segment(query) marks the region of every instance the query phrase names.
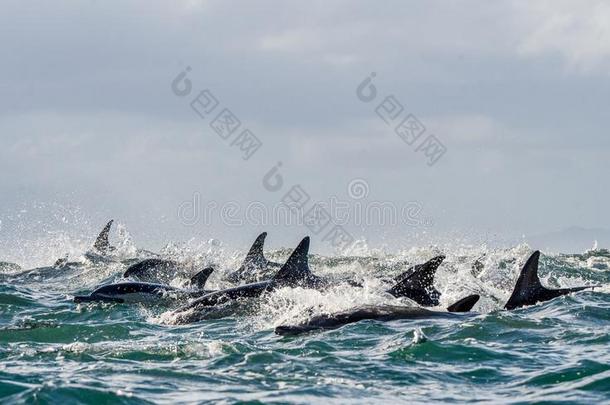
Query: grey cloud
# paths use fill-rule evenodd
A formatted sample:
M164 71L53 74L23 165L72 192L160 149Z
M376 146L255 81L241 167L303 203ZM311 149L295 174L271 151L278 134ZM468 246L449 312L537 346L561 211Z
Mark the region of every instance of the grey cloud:
M0 69L0 156L2 160L2 212L10 214L30 200L70 202L97 223L109 216L121 216L144 243L157 244L194 235L220 235L239 245L257 230L246 228L237 236L224 226L185 228L176 221L176 208L196 191L216 200L277 202L281 196L264 192L260 179L271 166L280 160L292 182L304 184L317 199L337 193L354 177L367 178L377 197L399 201L420 200L437 224L429 232L440 236L456 229L494 229L513 234L546 232L573 225L610 227L599 202L608 200L604 175L608 172L606 127L608 40L601 19L609 10L602 2L592 1L585 6L571 2L416 2L390 1L381 4L361 1L311 2L250 2L216 1L107 3L90 1L29 4L7 1L0 16L0 45L7 55ZM361 103L355 96L356 86L374 70L380 98L393 93L409 113L415 114L449 148L445 157L432 169L373 113L375 105ZM207 88L264 142L263 150L246 163L188 107L193 95L180 99L172 94L169 83L188 65L195 92ZM373 241L385 238L380 231L358 230Z

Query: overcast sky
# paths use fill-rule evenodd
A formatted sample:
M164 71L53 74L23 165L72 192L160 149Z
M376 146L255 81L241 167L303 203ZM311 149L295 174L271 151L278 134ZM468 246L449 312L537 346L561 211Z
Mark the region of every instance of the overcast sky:
M374 246L421 237L438 238L459 234L488 240L555 231L572 226L610 228L607 212L610 137L607 129L610 86L610 3L603 1L250 1L4 2L0 16L0 92L0 213L2 241L37 238L37 233L63 226L72 231L95 232L111 217L125 224L139 245L156 248L168 241L215 238L234 246L246 244L259 231L271 229L270 244L291 246L310 231L304 226L280 227L252 225L230 226L217 216L207 225L203 219L187 225L178 213L199 192L201 211L211 200L221 206L231 201L243 207L256 200L273 207L293 184L300 184L314 202L332 197L362 204L387 201L397 206L418 203L420 225L367 226L350 223L345 226L355 238L365 238ZM433 133L447 151L432 167L416 144L409 146L374 111L391 94L427 128L423 139ZM222 108L229 108L245 128L250 129L264 145L247 161L239 149L212 131L210 123ZM213 114L201 119L189 104L205 88L220 102ZM263 176L279 161L285 188L274 193L263 187ZM356 96L357 86L373 72L377 98L365 103ZM181 97L172 92L172 81L188 66L191 94ZM355 179L366 182L365 197L351 201L347 186Z

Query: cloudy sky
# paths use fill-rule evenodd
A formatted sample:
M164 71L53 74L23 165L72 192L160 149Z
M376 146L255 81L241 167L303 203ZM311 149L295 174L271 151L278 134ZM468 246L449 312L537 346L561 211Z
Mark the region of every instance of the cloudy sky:
M310 197L309 204L334 198L363 206L376 202L419 208L417 224L400 222L391 225L346 223L344 228L357 239L365 238L372 246L446 237L468 237L487 241L555 231L570 227L610 228L607 212L610 138L607 133L610 60L610 4L603 1L480 1L314 1L52 2L4 2L0 20L2 63L0 67L0 200L0 244L31 239L60 228L84 234L96 231L111 216L125 225L139 245L156 248L168 241L215 238L236 246L246 244L258 231L271 229L273 245L291 245L310 231L304 225L280 226L223 220L218 212L205 219L205 206L223 208L226 216L241 216L250 202L259 202L271 211L293 185L300 185ZM423 151L403 141L375 110L390 95L403 106L402 115L413 114L427 129L421 139L433 134L447 150L433 166ZM224 107L242 122L236 133L225 141L209 125ZM233 139L248 128L263 144L248 161ZM189 104L206 88L220 104L202 119ZM374 71L375 100L367 103L357 98L357 86ZM269 191L262 178L280 161L283 190ZM188 67L189 94L178 97L172 89L172 81ZM357 179L365 193L355 198L348 186ZM199 207L193 215L184 212L192 206ZM323 246L323 232L316 239Z

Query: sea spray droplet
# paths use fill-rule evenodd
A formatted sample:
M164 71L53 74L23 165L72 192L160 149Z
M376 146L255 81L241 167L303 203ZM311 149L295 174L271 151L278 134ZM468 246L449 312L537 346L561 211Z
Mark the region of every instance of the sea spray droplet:
M413 334L413 338L412 342L414 345L426 342L428 339L421 329L419 328L418 328L414 330Z

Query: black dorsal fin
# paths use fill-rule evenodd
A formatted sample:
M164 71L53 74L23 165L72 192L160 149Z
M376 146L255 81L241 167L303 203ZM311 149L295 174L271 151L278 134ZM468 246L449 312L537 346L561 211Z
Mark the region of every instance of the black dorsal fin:
M535 251L529 258L522 268L511 296L505 305L505 309L513 309L528 305L532 305L539 301L537 297L541 295L546 289L542 286L538 274L540 251Z
M406 271L395 278L396 284L409 284L411 288L429 288L433 286L434 278L437 270L446 257L444 255L440 255L423 264L416 265L410 268Z
M258 281L262 278L268 279L271 276L267 270L274 269L278 269L282 267L282 265L267 260L264 254L264 246L267 235L267 232L263 232L257 237L246 256L240 267L235 271L227 275L227 280L228 280L234 283L243 282L251 282Z
M190 279L191 285L199 289L199 290L203 290L204 289L208 279L213 272L214 272L214 268L210 267L201 271L194 276Z
M308 264L308 256L310 244L310 237L305 237L293 252L287 261L278 272L274 278L274 281L279 281L290 284L297 284L302 281L309 279L312 276Z
M245 258L243 263L241 267L243 268L254 265L255 266L265 265L267 261L264 255L264 248L265 240L267 236L267 232L263 232L257 237Z
M106 252L111 250L109 239L109 234L114 221L115 220L110 220L104 228L100 233L95 242L93 248L100 252Z
M523 267L518 278L512 294L504 308L510 310L550 300L557 297L584 290L590 288L594 288L594 286L588 287L578 287L558 289L549 289L544 287L541 283L538 274L540 251L535 251L530 257Z
M467 312L471 311L474 306L479 300L480 296L476 294L465 297L447 308L447 311L456 313Z
M388 292L396 297L405 297L413 300L421 305L432 306L439 304L440 293L434 287L434 278L437 270L446 257L441 255L430 260L424 264L414 266L396 278L397 284Z
M535 251L530 257L523 267L516 285L521 285L521 287L534 288L544 288L541 283L538 275L539 263L540 255L541 255L540 251Z

